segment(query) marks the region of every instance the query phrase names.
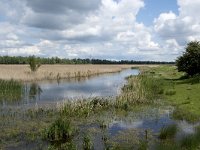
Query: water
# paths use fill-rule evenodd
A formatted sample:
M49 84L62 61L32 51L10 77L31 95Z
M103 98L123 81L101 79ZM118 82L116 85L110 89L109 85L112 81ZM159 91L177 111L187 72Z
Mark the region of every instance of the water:
M127 83L125 77L132 75L138 75L139 71L136 69L128 69L120 72L116 73L105 74L88 78L80 79L63 80L55 81L57 80L52 80L33 82L28 82L24 83L23 92L22 90L21 96L18 95L12 99L10 95L4 99L0 99L1 108L5 113L7 106L23 106L25 107L46 104L53 104L64 100L85 99L95 97L114 97L120 94L122 86ZM139 138L133 133L132 135L132 130L139 132L145 133L144 130L150 130L154 135L158 134L161 129L165 126L172 124L177 124L179 130L178 135L180 137L185 134L191 134L195 132L195 127L200 123L194 124L190 124L185 121L180 121L174 120L171 116L173 109L172 107L160 106L150 106L143 108L141 106L137 106L139 107L124 115L114 115L108 111L107 114L99 114L94 118L107 122L107 127L108 137L112 139L116 138L120 132L127 132L127 139L130 131L131 137ZM102 142L102 137L105 131L99 132L93 136L95 149L104 149L104 145ZM85 128L94 128L99 129L99 124L93 123L92 125L83 123L82 128L85 132ZM27 146L22 144L23 148ZM34 145L30 145L31 148Z
M126 82L125 76L126 77L132 75L136 75L140 72L136 69L127 69L117 73L113 73L105 74L88 78L80 79L62 80L56 81L58 80L52 80L33 82L24 83L24 89L21 95L20 100L19 98L14 100L9 100L5 99L0 103L5 106L10 105L32 105L36 104L41 105L39 104L56 103L65 100L81 99L97 97L112 97L118 95L120 92L122 87Z

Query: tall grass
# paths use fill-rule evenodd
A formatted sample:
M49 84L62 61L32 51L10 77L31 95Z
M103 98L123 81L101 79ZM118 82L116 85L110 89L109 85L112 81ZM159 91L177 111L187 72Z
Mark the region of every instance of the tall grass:
M94 149L93 144L91 140L91 137L87 134L85 134L83 140L83 146L82 144L83 150L93 150Z
M72 139L76 131L74 127L72 126L70 121L69 120L65 120L61 118L60 118L56 120L44 131L44 136L43 134L44 139L48 140L49 141L54 144L61 143L70 142Z
M173 124L162 128L160 132L159 137L161 140L169 139L170 138L174 138L177 132L177 125L175 124Z
M22 95L23 90L23 86L20 82L12 80L4 81L6 80L0 80L0 101L4 100L7 101L13 101L20 100Z
M132 76L128 78L128 83L122 89L122 94L117 97L116 103L117 103L122 106L126 109L130 104L147 104L156 102L156 101L163 92L163 87L162 89L163 81L164 80L162 80L146 74L141 74L137 76Z

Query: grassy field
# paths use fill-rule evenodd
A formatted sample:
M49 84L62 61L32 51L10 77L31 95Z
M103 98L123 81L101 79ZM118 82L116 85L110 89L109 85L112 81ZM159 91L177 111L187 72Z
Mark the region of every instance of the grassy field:
M199 95L200 89L200 77L198 76L187 78L184 73L178 72L177 71L175 66L169 66L165 65L167 66L160 66L155 68L151 68L148 72L154 76L152 77L163 80L162 83L163 93L164 99L166 99L169 104L175 106L175 110L173 116L178 119L185 119L192 122L199 121L200 119L200 93Z
M0 79L7 80L13 79L15 80L26 81L30 81L48 79L64 79L74 77L87 77L104 73L109 73L121 71L123 69L125 69L133 67L137 67L137 65L43 65L39 68L37 72L33 73L30 70L29 66L27 65L0 65Z

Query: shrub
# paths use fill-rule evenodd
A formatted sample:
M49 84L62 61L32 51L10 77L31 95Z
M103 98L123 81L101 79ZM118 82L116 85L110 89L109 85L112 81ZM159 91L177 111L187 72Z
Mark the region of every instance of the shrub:
M37 60L35 57L36 56L32 56L30 57L29 58L29 63L31 71L34 72L38 70L38 69L41 65Z
M188 43L186 48L186 52L176 60L176 64L178 68L178 71L182 71L187 73L188 75L192 76L196 74L200 73L200 42L198 41L195 41Z

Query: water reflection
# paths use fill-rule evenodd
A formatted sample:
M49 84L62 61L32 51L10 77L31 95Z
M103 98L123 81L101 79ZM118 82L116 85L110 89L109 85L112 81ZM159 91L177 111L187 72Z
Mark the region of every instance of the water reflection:
M34 82L30 82L24 83L23 91L19 93L20 97L16 98L18 99L11 103L5 103L8 105L33 105L38 104L55 103L68 99L72 100L75 99L81 99L95 97L108 97L115 96L119 94L121 90L121 88L125 83L126 82L125 77L132 75L136 75L140 72L136 69L128 69L117 73L103 74L104 75L95 76L88 78L75 78L68 80L60 80L62 79L55 80L51 80Z
M40 96L43 91L42 90L38 84L34 83L33 82L30 86L29 92L28 96L29 94L29 99L34 100L40 100Z

